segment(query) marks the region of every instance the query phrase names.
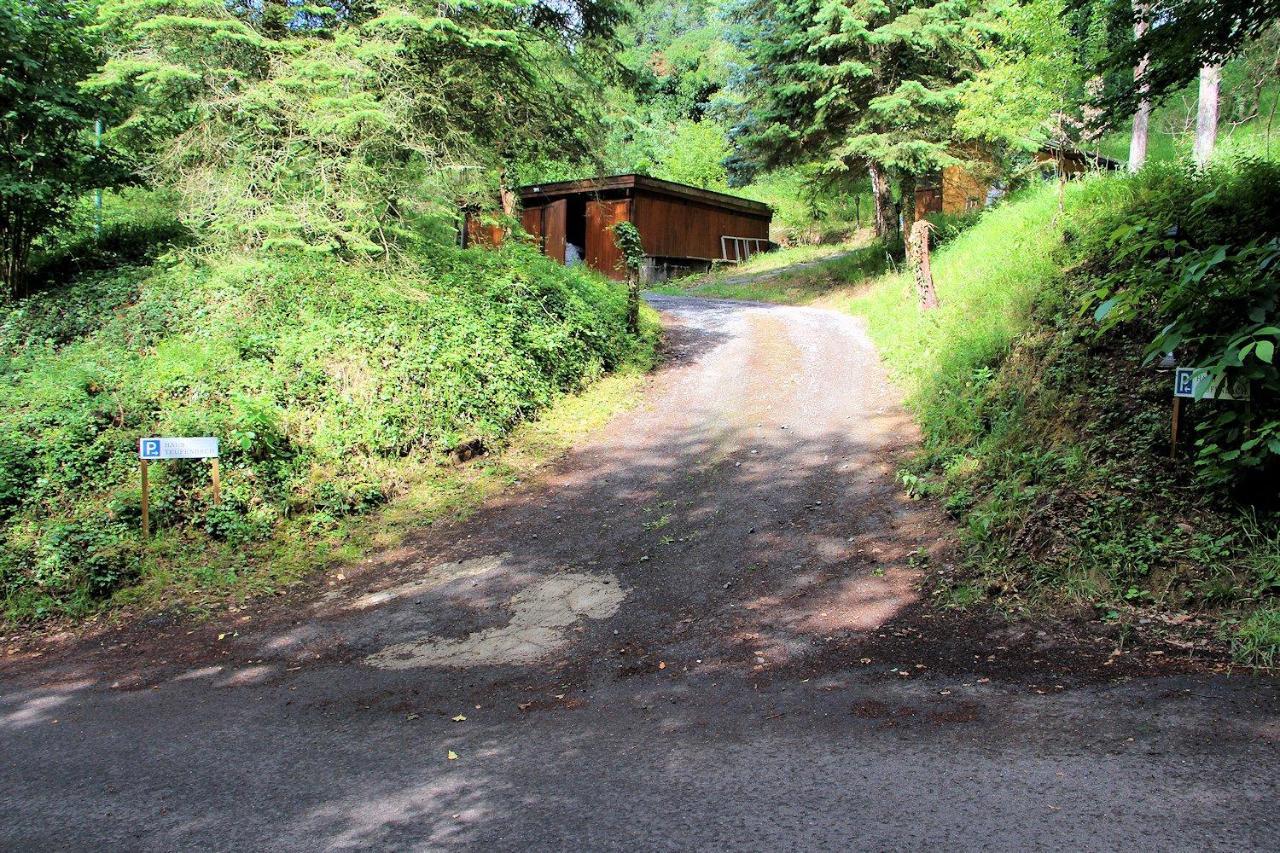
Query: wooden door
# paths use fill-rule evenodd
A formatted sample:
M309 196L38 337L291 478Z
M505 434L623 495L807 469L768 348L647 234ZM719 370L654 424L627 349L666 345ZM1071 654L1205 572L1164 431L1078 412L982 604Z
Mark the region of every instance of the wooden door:
M626 279L626 272L622 264L622 255L616 244L611 228L616 223L630 220L631 208L629 199L614 200L593 200L586 203L586 261L588 265L609 277L618 280Z
M525 231L536 240L540 251L544 251L543 208L538 207L522 209L521 216L521 224Z
M481 214L468 212L465 218L465 226L464 247L475 246L494 248L501 246L504 238L503 229L497 225L483 222Z
M544 254L561 264L565 264L565 255L567 212L567 200L561 199L543 206L542 225L543 249Z

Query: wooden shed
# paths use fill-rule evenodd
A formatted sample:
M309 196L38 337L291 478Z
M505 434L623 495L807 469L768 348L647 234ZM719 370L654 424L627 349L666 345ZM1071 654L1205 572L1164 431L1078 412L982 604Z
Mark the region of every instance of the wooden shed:
M623 220L636 225L648 260L641 273L643 281L657 281L676 275L708 269L715 261L738 261L770 248L769 229L772 213L768 204L637 174L627 174L609 177L526 186L518 190L523 209L520 217L525 230L539 240L543 253L563 263L570 243L586 264L615 280L626 276L610 227Z
M915 218L920 219L931 213L957 214L986 207L990 202L989 197L992 186L989 181L978 176L962 165L953 165L944 168L917 185L915 199ZM1069 178L1082 174L1092 169L1111 170L1122 169L1125 165L1109 158L1076 150L1044 146L1034 154L1034 161L1047 177L1060 171Z

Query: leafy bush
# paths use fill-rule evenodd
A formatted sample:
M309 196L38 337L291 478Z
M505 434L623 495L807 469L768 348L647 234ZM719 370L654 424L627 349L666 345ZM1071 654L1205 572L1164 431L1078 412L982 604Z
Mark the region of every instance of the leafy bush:
M497 447L510 429L558 397L613 368L646 343L625 332L626 291L582 267L565 268L522 246L495 251L441 248L389 263L354 265L287 252L260 258L194 256L82 276L75 283L11 304L0 316L0 600L11 619L84 610L137 579L144 565L138 539L137 439L148 434L217 435L222 442L223 503L211 505L209 464L195 459L152 465L151 517L160 572L224 574L218 560L240 560L275 541L282 525L296 520L303 530L328 530L334 520L370 511L396 494L399 466L444 455L472 439Z
M1252 389L1252 404L1219 402L1212 408L1196 408L1197 465L1204 478L1213 483L1235 482L1246 476L1273 479L1280 471L1280 368L1275 355L1280 338L1280 188L1280 163L1247 159L1218 162L1203 171L1187 164L1159 164L1145 170L1129 183L1129 199L1097 219L1083 234L1082 247L1095 286L1096 316L1105 332L1116 331L1122 324L1138 322L1157 328L1144 353L1146 363L1173 352L1181 365L1207 368L1214 381L1247 382Z
M905 276L887 276L853 301L897 378L905 385L924 434L924 451L903 476L914 493L936 495L959 522L967 556L949 582L969 601L975 589L988 598L1062 600L1113 609L1128 607L1214 608L1231 612L1273 607L1280 580L1280 520L1267 502L1244 508L1223 489L1206 488L1203 476L1184 461L1168 459L1172 376L1143 361L1150 341L1161 331L1159 276L1135 267L1158 262L1163 242L1147 255L1125 255L1106 240L1121 220L1128 222L1154 198L1195 200L1184 180L1201 180L1182 170L1157 171L1139 176L1096 176L1069 184L1059 213L1055 187L1032 188L989 212L935 254L933 268L942 308L930 313L917 311L910 282ZM1125 323L1110 323L1102 334L1094 318L1101 278L1124 269L1148 289ZM1197 323L1212 317L1250 319L1221 294L1258 292L1267 270L1224 278L1223 290L1207 289L1188 315ZM1264 204L1254 197L1256 164L1242 164L1240 174L1219 174L1221 197L1243 184L1254 190L1235 192L1236 205ZM1238 226L1236 246L1246 246L1266 224L1227 225L1214 238L1222 244ZM1229 208L1216 215L1243 219L1249 214ZM1218 404L1192 406L1213 414ZM1256 389L1253 406L1265 405Z
M979 221L983 213L983 208L971 210L953 214L939 213L932 213L926 217L935 226L930 239L931 248L938 248L951 242Z

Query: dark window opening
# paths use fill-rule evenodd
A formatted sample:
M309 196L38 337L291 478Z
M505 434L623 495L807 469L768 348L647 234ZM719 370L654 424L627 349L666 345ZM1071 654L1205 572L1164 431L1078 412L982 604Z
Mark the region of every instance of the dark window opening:
M580 195L567 197L566 224L566 242L574 244L577 248L579 257L585 257L586 241L586 197Z

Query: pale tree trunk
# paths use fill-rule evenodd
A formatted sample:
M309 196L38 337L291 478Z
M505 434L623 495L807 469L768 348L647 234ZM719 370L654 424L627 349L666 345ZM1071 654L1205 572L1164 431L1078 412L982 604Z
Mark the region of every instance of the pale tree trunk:
M882 239L888 239L898 232L897 211L893 200L888 178L881 167L873 163L868 166L875 208L875 235Z
M1202 168L1207 165L1212 155L1216 140L1218 122L1219 90L1221 71L1221 66L1204 66L1200 73L1197 125L1194 153L1197 164Z
M1147 69L1149 58L1144 54L1134 71L1134 78L1139 84L1140 99L1133 123L1128 165L1129 172L1138 172L1144 164L1147 156L1148 130L1151 106L1146 96L1147 86L1142 81ZM1147 4L1134 1L1135 18L1134 33L1135 39L1139 39L1147 32L1149 8Z

